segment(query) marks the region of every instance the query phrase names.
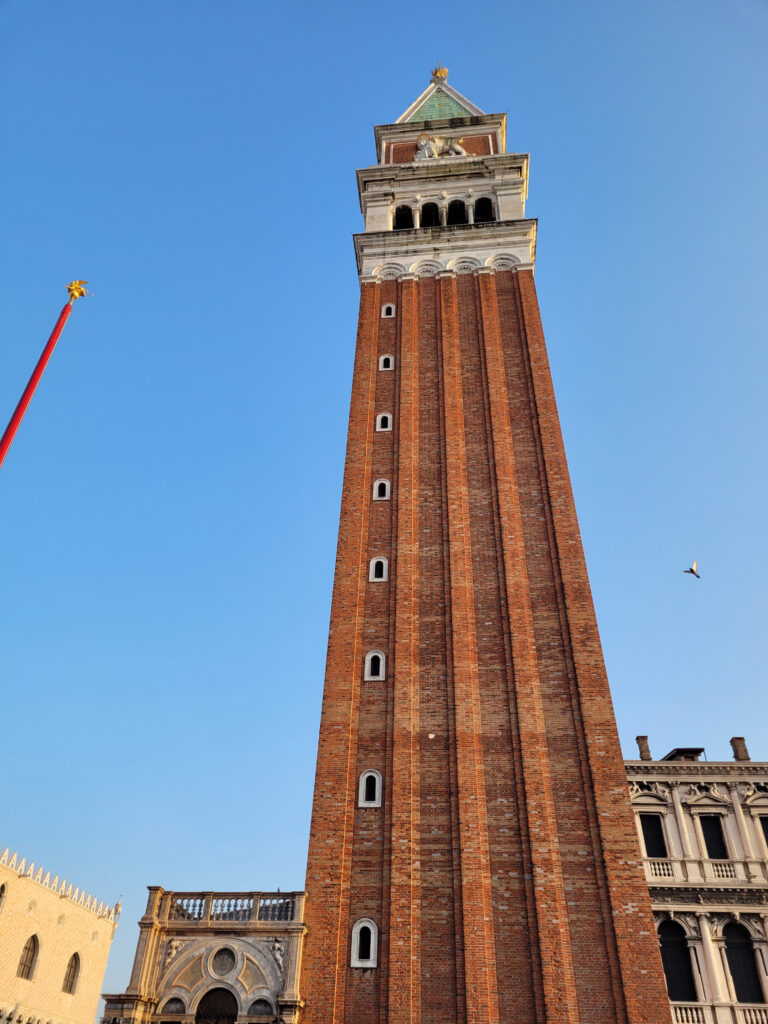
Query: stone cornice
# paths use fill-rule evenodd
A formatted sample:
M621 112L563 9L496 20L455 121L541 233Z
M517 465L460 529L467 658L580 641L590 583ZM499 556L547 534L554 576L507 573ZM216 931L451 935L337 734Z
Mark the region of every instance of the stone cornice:
M758 778L768 783L768 762L758 762L733 761L725 762L659 762L625 761L625 767L628 778L651 777L662 779L686 781L719 776L725 780L734 781L741 777L753 780Z
M509 221L363 233L353 236L360 280L398 278L408 272L420 276L434 276L444 269L467 273L484 266L493 269L534 269L537 222L534 218Z
M712 907L720 907L731 910L736 906L768 906L768 888L754 889L743 887L717 887L713 886L665 887L650 885L649 889L652 906L659 904L668 905L674 903Z

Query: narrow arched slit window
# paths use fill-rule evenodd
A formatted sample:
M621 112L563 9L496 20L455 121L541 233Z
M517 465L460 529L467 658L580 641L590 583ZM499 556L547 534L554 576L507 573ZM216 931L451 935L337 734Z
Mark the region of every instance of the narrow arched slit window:
M376 418L376 430L380 432L385 431L392 431L392 417L390 413L381 413Z
M493 222L495 218L493 202L489 197L481 197L475 202L474 211L474 219L475 223Z
M6 887L3 883L0 887L0 911L5 900L6 891Z
M432 227L440 225L440 217L438 205L431 202L423 205L421 209L421 217L420 219L421 227Z
M382 557L377 557L370 560L369 575L369 581L384 581L388 580L388 562L386 558Z
M379 359L379 370L392 370L394 367L394 356L386 354L388 355L382 355Z
M367 770L361 774L359 782L358 803L359 807L381 807L382 783L381 774L375 770Z
M386 303L382 305L381 314L381 318L393 318L396 313L396 308L394 304L390 303Z
M68 962L64 978L62 989L64 993L75 994L80 971L80 958L78 953L73 953Z
M410 206L404 205L396 207L393 226L395 230L406 229L414 228L413 212Z
M753 945L749 932L741 925L731 922L723 928L727 961L738 1003L765 1003L765 998L758 973Z
M382 478L375 481L373 487L373 500L389 500L390 496L390 482L386 479Z
M378 928L371 919L361 919L356 922L352 929L351 962L351 967L376 968L377 962Z
M31 980L34 974L39 953L39 941L36 935L32 935L28 939L23 949L20 959L17 971L17 977L24 979Z
M467 217L465 203L461 200L454 200L449 203L447 215L447 225L457 225L467 223Z
M364 677L367 680L381 680L385 679L386 673L386 659L384 653L380 651L371 651L366 655Z
M698 998L692 968L690 951L688 946L684 929L677 922L666 920L659 925L658 932L662 963L670 1001L695 1002Z

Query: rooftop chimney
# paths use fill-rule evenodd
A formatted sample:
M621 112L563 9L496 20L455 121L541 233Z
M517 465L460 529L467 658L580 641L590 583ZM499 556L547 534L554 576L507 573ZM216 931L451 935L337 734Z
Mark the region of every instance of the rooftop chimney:
M750 756L745 741L744 737L732 737L730 741L735 761L751 761Z
M644 735L640 735L635 738L637 743L641 760L646 761L652 760L651 754L648 741L648 736Z

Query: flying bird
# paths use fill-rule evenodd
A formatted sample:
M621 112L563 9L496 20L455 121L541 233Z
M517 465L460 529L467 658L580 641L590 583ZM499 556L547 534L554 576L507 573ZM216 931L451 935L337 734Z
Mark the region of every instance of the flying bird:
M698 563L695 559L691 567L687 569L683 572L693 574L697 579L701 579L700 575L697 570L698 568Z

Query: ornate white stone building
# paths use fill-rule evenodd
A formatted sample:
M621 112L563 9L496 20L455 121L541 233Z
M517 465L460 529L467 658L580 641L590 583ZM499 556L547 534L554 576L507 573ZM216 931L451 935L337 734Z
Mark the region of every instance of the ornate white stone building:
M103 1024L143 1024L147 1022L170 1024L226 1024L280 1021L295 1024L300 1003L298 984L304 926L302 922L304 893L222 892L173 892L150 886L146 911L139 924L140 932L131 979L125 994L104 996L106 1002Z
M660 760L652 761L646 737L638 737L640 760L626 762L629 789L637 825L675 1024L768 1024L768 776L768 763L751 762L743 738L731 739L735 760L727 762L701 761L702 748L676 748Z

